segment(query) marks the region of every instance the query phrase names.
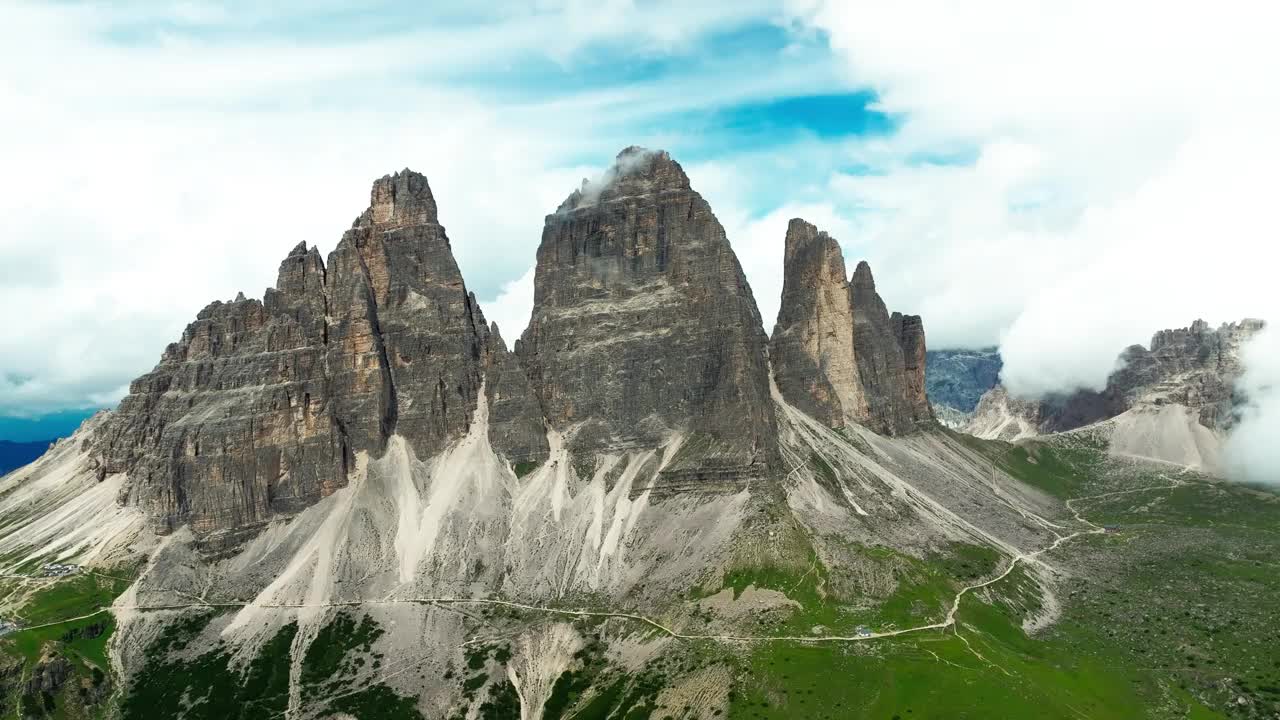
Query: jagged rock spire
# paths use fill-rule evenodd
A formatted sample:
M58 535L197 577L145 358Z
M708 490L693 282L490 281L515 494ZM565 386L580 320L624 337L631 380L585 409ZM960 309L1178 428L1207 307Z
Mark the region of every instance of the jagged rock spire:
M276 289L268 289L263 299L210 304L166 352L155 370L137 380L113 417L97 434L101 473L129 472L123 500L141 505L161 532L188 522L208 545L230 544L276 515L299 511L345 484L358 452L381 453L392 433L402 434L419 457L429 457L469 431L484 383L490 407L490 441L496 451L513 462L544 459L549 451L536 398L496 333L491 334L474 296L465 288L425 177L408 170L374 181L370 205L338 243L326 266L316 249L300 242L281 263Z
M800 218L790 220L785 240L784 283L778 318L771 339L770 355L775 379L782 395L802 410L832 427L841 427L847 422L865 422L868 410L853 346L853 315L843 255L835 239Z
M930 423L933 416L924 391L925 341L922 321L918 316L890 315L876 288L870 266L864 261L857 264L851 280L846 281L844 260L836 240L798 217L789 223L784 261L784 291L771 348L775 379L785 399L833 428L854 421L886 435L906 434Z

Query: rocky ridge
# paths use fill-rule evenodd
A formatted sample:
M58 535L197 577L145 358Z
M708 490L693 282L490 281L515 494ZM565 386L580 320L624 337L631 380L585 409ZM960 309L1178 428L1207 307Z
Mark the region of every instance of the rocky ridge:
M1018 439L1040 434L1070 431L1132 412L1154 417L1163 407L1184 407L1194 423L1210 433L1224 434L1233 424L1234 384L1243 371L1240 355L1240 347L1264 327L1261 320L1247 319L1237 323L1226 323L1215 329L1199 319L1187 327L1156 332L1148 347L1133 345L1123 351L1103 391L1080 390L1069 395L1030 400L1013 398L1001 384L984 394L965 431L983 438ZM1199 429L1189 428L1199 444L1205 442Z
M663 151L625 148L601 178L585 182L546 218L537 258L533 317L512 352L464 285L426 177L408 170L375 181L368 205L324 261L317 249L301 242L281 263L276 283L261 300L239 297L207 306L107 419L97 425L88 451L100 481L115 477L119 503L142 509L152 529L162 535L188 525L207 551L230 552L276 518L293 516L348 485L363 457L382 458L397 437L412 461L434 459L469 436L483 402L486 440L509 467L528 471L563 446L583 482L598 464L624 453L658 451L664 458L652 484L642 472L631 492L734 492L748 480L779 476L783 468L771 388L769 346L749 284L720 223L679 164ZM865 262L848 279L837 242L799 219L787 229L784 299L771 354L781 394L833 429L856 423L886 435L906 435L934 421L925 392L926 341L920 318L888 312ZM623 465L606 475L614 484Z
M836 429L850 423L865 425L884 435L905 435L933 422L934 417L925 390L926 345L921 317L890 313L876 289L869 265L861 261L849 281L839 245L833 238L801 219L793 219L788 228L784 261L784 288L778 319L772 336L770 355L779 392L791 403Z
M100 475L126 474L120 500L144 508L155 530L166 533L187 522L201 535L246 532L278 515L295 513L345 485L359 451L381 454L393 433L406 436L417 456L433 455L466 433L487 378L492 380L484 395L494 419L491 443L512 462L544 460L548 450L537 403L497 332L485 322L474 296L466 291L425 177L407 170L374 182L369 209L359 216L324 264L317 250L299 243L281 264L278 280L261 301L243 298L210 304L164 353L157 368L132 383L129 394L96 435L94 445Z
M148 717L152 689L189 717L211 710L210 697L282 717L315 718L362 714L368 706L338 704L354 697L405 717L563 717L592 708L620 679L662 676L679 690L710 644L740 659L745 637L794 642L783 616L811 608L810 597L834 611L835 625L804 623L798 644L869 641L885 648L901 630L950 636L961 597L986 596L982 573L1026 569L1021 591L1044 598L1036 623L1053 622L1055 572L1049 562L1018 563L1062 542L1070 508L992 463L987 451L931 427L925 384L925 340L920 319L888 312L864 263L849 281L835 243L804 224L789 233L787 334L770 353L749 288L717 221L667 154L628 149L601 181L586 184L545 221L533 322L512 354L461 283L424 178L405 173L376 183L371 204L326 262L304 244L289 255L266 298L211 305L116 413L103 413L32 466L0 479L0 554L8 572L54 555L109 573L121 562L139 574L113 607L116 623L109 649L128 717ZM894 599L916 569L933 566L941 555L966 562L949 591L873 622L878 639L866 638L861 611ZM754 678L717 668L718 695L692 718L737 714L724 692L741 693ZM730 586L763 568L782 579L739 592ZM770 377L769 354L792 355L790 371ZM985 572L967 565L983 547L996 554ZM132 440L159 459L112 453ZM614 716L649 702L627 690ZM202 668L226 665L230 674L185 671L200 651ZM684 702L664 699L657 708L679 714ZM282 502L292 482L309 495ZM258 693L265 675L280 692Z

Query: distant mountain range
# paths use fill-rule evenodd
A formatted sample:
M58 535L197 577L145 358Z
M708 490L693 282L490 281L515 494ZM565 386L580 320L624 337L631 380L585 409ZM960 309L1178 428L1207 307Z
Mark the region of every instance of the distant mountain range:
M976 408L981 397L999 382L1002 360L997 349L993 347L982 349L946 349L928 351L926 359L925 384L928 397L940 422L952 428L962 427Z
M1081 390L1068 394L1035 399L1012 397L1001 384L985 393L963 430L980 438L1012 441L1055 433L1082 431L1104 434L1112 452L1157 459L1210 472L1220 472L1223 441L1236 419L1235 412L1239 400L1234 385L1244 370L1240 349L1264 327L1263 320L1247 319L1215 328L1198 319L1188 327L1162 330L1154 334L1148 346L1132 345L1117 358L1117 368L1101 391Z

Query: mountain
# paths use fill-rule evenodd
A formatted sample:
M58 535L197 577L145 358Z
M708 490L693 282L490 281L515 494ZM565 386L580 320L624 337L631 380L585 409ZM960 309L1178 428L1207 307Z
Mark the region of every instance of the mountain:
M996 348L974 350L960 349L930 350L927 355L926 372L926 389L928 397L940 417L945 413L954 421L962 424L975 409L983 394L998 384L1002 361ZM941 408L953 410L954 414Z
M771 353L778 388L787 401L836 429L848 424L861 424L887 435L909 434L934 421L925 391L925 336L919 316L890 315L877 291L869 264L860 262L849 281L838 242L814 226L798 218L790 221L785 240L784 285L778 320L772 336Z
M574 455L669 447L676 437L682 438L682 451L662 471L663 485L730 483L762 477L777 468L776 421L770 401L765 336L751 290L721 226L705 200L692 189L682 168L666 154L633 147L623 150L606 176L575 191L546 220L537 256L533 318L515 348L553 432L562 434Z
M1273 559L1280 498L1108 453L1105 438L1063 436L1016 446L955 433L936 424L926 391L928 357L922 318L890 312L866 262L848 277L837 241L798 218L782 240L784 295L771 338L723 226L670 154L631 147L544 218L531 323L510 350L465 285L426 177L407 170L374 181L369 203L327 258L303 243L284 256L274 289L206 307L114 411L98 413L34 462L0 479L0 709L17 717L216 718L514 718L1047 717L1180 717L1239 707L1271 713L1275 639L1267 634L1276 580L1252 564ZM1212 620L1193 607L1210 585L1219 597Z
M100 480L119 476L121 501L141 509L154 529L165 534L188 524L203 542L231 546L275 517L297 513L346 484L360 453L384 454L393 435L405 438L413 454L428 457L466 435L481 402L488 405L495 448L515 462L546 458L547 448L535 399L519 373L506 372L514 363L495 330L488 326L457 268L425 177L407 170L374 182L369 208L357 218L324 264L317 250L299 243L281 263L278 282L261 301L243 298L210 304L164 354L156 369L134 382L118 409L96 434L92 457ZM481 393L485 377L493 378L487 393Z
M1185 328L1157 331L1148 347L1133 345L1119 356L1116 369L1102 391L1081 390L1069 395L1033 400L1013 399L1001 385L985 393L965 431L980 437L1013 440L1049 433L1073 431L1088 427L1106 434L1113 452L1189 465L1213 472L1220 469L1221 442L1234 421L1234 384L1243 371L1239 349L1264 326L1259 319L1225 324L1215 329L1200 319Z
M53 441L21 442L13 442L5 440L0 440L0 475L4 475L14 469L24 466L41 456L51 445Z

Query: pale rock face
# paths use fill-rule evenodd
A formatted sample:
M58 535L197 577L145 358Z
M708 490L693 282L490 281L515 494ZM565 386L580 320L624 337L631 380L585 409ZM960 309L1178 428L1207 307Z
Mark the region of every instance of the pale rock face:
M811 416L834 428L842 427L846 422L863 423L868 419L869 412L854 354L853 334L854 322L843 255L835 239L798 217L789 223L785 244L784 285L778 320L771 337L771 358L776 382L784 397Z
M922 322L918 316L890 315L876 289L870 268L864 261L856 268L852 281L847 281L842 254L836 241L804 220L796 219L789 224L784 262L784 292L771 345L771 359L778 388L786 400L833 428L859 423L887 436L908 434L933 423L933 414L925 393L926 346Z
M1197 410L1200 424L1213 429L1228 429L1232 422L1233 387L1243 371L1240 352L1242 346L1262 329L1263 321L1246 319L1238 323L1227 323L1214 330L1200 319L1188 327L1157 332L1152 338L1149 350L1135 344L1121 355L1121 366L1110 378L1105 392L1114 408L1126 409L1140 403L1157 404L1177 403Z
M717 478L729 479L763 474L776 454L776 425L769 394L765 336L751 290L722 227L704 199L692 190L683 169L664 152L627 148L602 180L574 192L546 221L536 261L534 309L531 322L515 349L541 404L549 426L565 435L573 453L587 453L664 446L675 433L687 435L686 451L666 473L670 481L684 474L695 487Z
M1020 400L1010 396L1003 385L997 385L982 396L974 412L963 429L966 433L985 439L1012 442L1038 435L1040 422L1041 402L1033 400Z

